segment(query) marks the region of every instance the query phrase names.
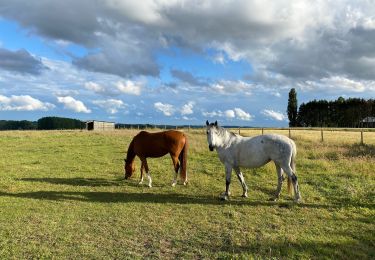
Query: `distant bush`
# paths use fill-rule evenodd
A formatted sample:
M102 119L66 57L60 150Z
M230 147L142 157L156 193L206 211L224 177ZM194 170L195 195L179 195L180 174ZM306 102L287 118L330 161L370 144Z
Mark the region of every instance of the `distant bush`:
M37 129L42 130L47 130L66 129L81 129L85 128L85 122L80 121L80 120L68 118L54 117L42 117L44 118L40 118L37 122Z
M37 122L33 121L21 120L23 121L5 120L0 120L0 130L33 130L37 129Z

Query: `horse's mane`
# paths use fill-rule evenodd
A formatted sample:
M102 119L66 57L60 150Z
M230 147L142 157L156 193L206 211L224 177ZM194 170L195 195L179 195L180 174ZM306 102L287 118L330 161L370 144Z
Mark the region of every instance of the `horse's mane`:
M134 147L134 138L129 145L127 152L126 159L126 161L131 162L133 159L134 161L135 156Z
M224 136L225 133L229 133L230 135L234 137L239 135L236 135L238 134L232 132L228 130L223 127L217 126L217 127L219 134L219 135Z

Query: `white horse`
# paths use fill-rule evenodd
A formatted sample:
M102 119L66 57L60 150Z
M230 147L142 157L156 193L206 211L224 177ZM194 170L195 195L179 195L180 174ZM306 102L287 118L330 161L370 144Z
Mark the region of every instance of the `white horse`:
M225 165L226 181L226 190L222 195L220 199L227 200L230 194L229 188L231 180L232 169L234 169L241 184L243 189L243 197L247 197L248 189L241 171L239 167L252 168L260 167L271 161L275 163L278 179L278 184L274 199L276 200L280 197L282 183L284 179L283 174L283 170L288 176L288 190L291 191L291 187L290 183L293 183L295 198L296 203L301 200L297 178L295 173L296 146L294 141L285 136L273 134L262 135L253 137L244 137L230 132L223 128L218 126L217 121L210 123L206 120L207 135L207 139L210 151L212 151L216 148L220 161Z

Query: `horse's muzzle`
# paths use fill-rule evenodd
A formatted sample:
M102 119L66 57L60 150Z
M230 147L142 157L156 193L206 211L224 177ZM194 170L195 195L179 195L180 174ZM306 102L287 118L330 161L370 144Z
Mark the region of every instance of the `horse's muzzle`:
M209 150L212 151L214 150L214 146L210 145L209 146Z

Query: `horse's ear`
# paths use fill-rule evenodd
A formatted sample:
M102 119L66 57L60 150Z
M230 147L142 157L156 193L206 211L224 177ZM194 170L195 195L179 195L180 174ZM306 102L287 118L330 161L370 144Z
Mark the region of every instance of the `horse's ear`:
M218 126L218 124L216 120L214 124L216 126Z
M210 125L209 124L208 120L206 120L206 126Z

